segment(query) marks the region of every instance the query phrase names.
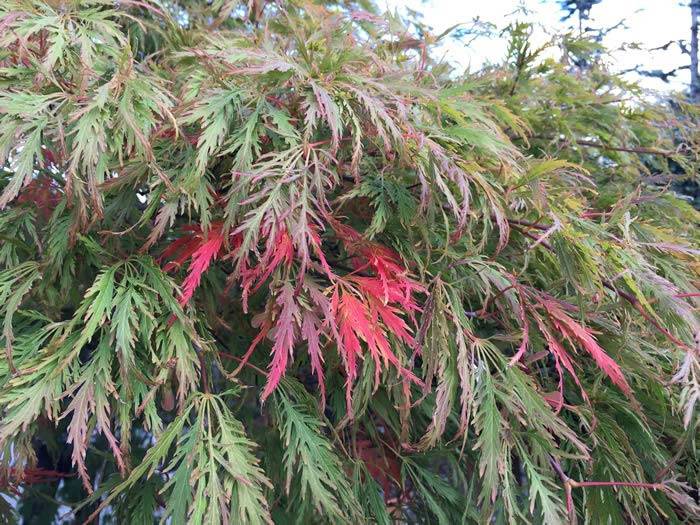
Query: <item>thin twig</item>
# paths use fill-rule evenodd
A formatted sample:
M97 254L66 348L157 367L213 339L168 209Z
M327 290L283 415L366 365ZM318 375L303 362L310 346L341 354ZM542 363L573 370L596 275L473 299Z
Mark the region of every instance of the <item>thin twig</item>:
M240 363L241 365L246 366L255 371L261 375L267 378L268 373L250 362L232 354L219 350L218 353L221 357L234 360Z
M532 234L523 228L516 224L511 224L511 227L523 235L533 240L541 245L549 251L555 254L555 252L551 245L546 241L537 236ZM534 247L535 245L530 246Z
M614 151L641 154L647 154L668 157L672 156L677 152L670 150L664 150L656 148L625 146L613 146L593 141L581 139L570 139L564 138L558 139L554 137L539 136L535 136L534 139L551 140L555 140L563 145L574 144L581 146L595 148L610 151Z
M513 224L521 226L529 227L535 229L543 230L544 231L549 229L552 225L549 225L522 220L514 219L507 219L510 225L514 225Z
M201 381L203 390L207 394L211 394L210 388L207 368L207 364L204 358L203 352L197 351L200 365L201 373Z
M631 304L642 316L646 320L668 339L677 345L687 350L692 350L690 347L675 337L667 330L660 325L656 319L655 319L646 311L637 298L622 290L617 289L609 281L603 281L603 285L607 288L615 292L619 296Z
M558 460L550 456L550 464L561 479L564 487L566 499L566 506L570 524L575 525L577 522L576 512L573 504L572 489L575 488L601 487L624 487L639 488L653 490L664 490L666 486L662 483L630 482L620 481L577 481L567 476Z
M585 140L575 140L574 142L578 145L595 148L606 150L624 152L642 154L648 154L669 157L675 153L674 151L657 149L657 148L621 146L617 147Z

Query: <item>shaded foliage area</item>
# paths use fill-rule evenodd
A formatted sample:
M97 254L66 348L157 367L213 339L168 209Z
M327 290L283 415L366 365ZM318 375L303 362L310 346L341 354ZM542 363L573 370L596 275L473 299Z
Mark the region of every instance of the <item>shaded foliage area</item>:
M0 181L0 310L4 354L0 362L0 509L10 522L18 514L31 523L57 516L108 523L479 523L684 523L698 519L697 401L700 397L698 213L667 186L697 171L697 106L653 106L600 62L600 44L564 35L541 49L532 46L527 25L514 24L503 33L510 43L504 63L464 77L432 58L429 45L439 40L417 22L379 14L365 2L120 1L43 2L9 1L0 6Z

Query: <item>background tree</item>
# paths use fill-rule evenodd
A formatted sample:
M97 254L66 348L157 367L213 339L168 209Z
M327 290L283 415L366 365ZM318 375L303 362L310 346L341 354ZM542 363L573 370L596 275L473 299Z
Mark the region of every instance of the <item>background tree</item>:
M567 11L562 20L566 20L574 16L578 18L579 33L583 33L583 25L584 21L589 19L591 10L595 5L599 4L602 0L559 0L560 5L562 10Z
M690 89L690 97L693 102L697 103L700 99L700 75L698 63L698 20L700 17L700 3L694 0L691 0L690 4L691 16L691 36L690 59L690 70L691 74Z
M432 56L431 45L440 40L418 20L405 22L364 2L62 1L14 0L0 4L0 315L3 321L0 367L0 500L6 521L134 523L548 523L680 523L698 520L697 402L700 397L698 212L657 182L697 173L697 107L684 103L672 108L650 102L635 85L606 70L599 42L567 35L536 48L526 24L512 24L502 35L510 42L505 63L462 77Z

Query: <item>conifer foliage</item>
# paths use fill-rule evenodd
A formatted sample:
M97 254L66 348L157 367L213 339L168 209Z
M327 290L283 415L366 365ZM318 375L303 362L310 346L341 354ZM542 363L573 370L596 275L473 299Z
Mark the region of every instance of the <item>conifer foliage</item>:
M7 522L47 523L60 517L79 523L440 523L687 523L700 519L697 443L700 360L698 213L667 189L675 172L692 176L698 168L697 108L682 102L656 103L608 71L599 45L564 35L537 49L522 23L507 27L508 53L503 63L461 76L434 57L429 46L439 40L417 21L404 21L363 1L112 0L7 0L0 4L0 319L0 514Z

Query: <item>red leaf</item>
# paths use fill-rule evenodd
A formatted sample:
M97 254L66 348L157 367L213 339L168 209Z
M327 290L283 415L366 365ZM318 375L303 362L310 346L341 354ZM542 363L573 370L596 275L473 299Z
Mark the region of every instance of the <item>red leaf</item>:
M382 304L376 301L371 301L371 308L379 314L383 323L394 335L405 343L411 348L416 348L416 343L413 337L410 333L410 329L407 324L398 314L401 311L396 308L389 305Z
M189 259L191 260L188 270L188 274L182 284L182 295L179 301L183 306L188 302L201 282L202 275L208 269L212 262L218 258L224 244L223 224L219 222L211 224L211 228L205 235L198 226L190 226L186 227L191 233L172 242L161 254L161 259L171 259L164 267L165 271L170 271L182 265Z
M406 291L402 285L411 282L414 286L418 284L407 279L408 270L403 264L399 255L391 249L376 243L368 241L362 237L360 233L348 226L344 225L333 219L331 223L336 233L344 243L349 254L359 256L351 261L357 272L369 267L375 272L382 288L382 294L384 302L388 302L390 293L395 293L400 290Z
M28 204L47 220L59 202L61 197L58 186L51 177L45 176L39 176L31 180L18 197L16 202L19 204ZM43 150L47 154L48 150Z
M352 387L357 377L357 356L362 353L360 342L353 327L355 320L355 313L353 310L354 303L348 304L346 301L340 302L337 288L334 292L331 302L339 333L338 348L345 365L346 373L346 402L349 412L351 411ZM360 312L356 315L363 317L363 313Z
M562 365L569 373L579 387L583 398L588 403L589 399L587 394L580 382L575 370L574 365L569 355L563 345L558 341L544 324L541 319L537 318L538 325L547 342L549 348L555 360L555 366L557 370L559 378L559 397L558 395L559 404L554 408L558 411L563 405L564 396L563 377Z
M578 323L564 312L561 308L555 301L543 299L541 303L546 310L548 315L558 330L569 340L576 340L591 356L599 367L629 398L633 398L631 389L622 371L619 366L599 345L590 331Z
M182 296L179 301L183 306L187 303L200 283L202 275L209 267L212 262L218 257L224 242L224 237L221 228L216 229L212 229L207 237L192 255L191 261L188 272L189 272L182 285Z
M181 228L188 233L170 243L161 253L160 260L169 260L164 267L165 272L173 271L181 266L191 257L201 244L202 238L201 229L197 226L189 225Z
M387 320L399 338L404 338L410 345L416 345L408 332L408 327L395 313L392 309L375 300L369 299L362 300L355 296L353 292L348 289L343 289L341 293L336 286L332 301L334 314L339 328L339 335L338 348L345 362L347 379L346 386L346 400L350 411L351 392L352 386L357 376L357 356L363 356L361 341L365 343L375 364L375 384L379 384L380 374L382 370L390 365L396 368L400 374L410 381L421 385L420 380L410 371L404 368L391 348L384 329L380 323L380 317Z
M396 303L401 306L403 311L413 317L416 312L421 311L415 298L415 294L424 292L426 288L404 275L395 275L393 280L389 281L384 281L375 277L351 276L347 279L358 284L367 295L371 296L384 303Z
M265 248L259 256L253 247L249 253L238 253L236 271L231 280L238 278L241 282L243 307L246 312L248 297L267 281L279 267L290 269L296 258L301 264L297 289L288 281L281 287L273 301L269 302L258 333L243 357L238 370L246 363L259 343L269 334L274 340L268 378L262 393L263 401L272 393L285 373L293 353L294 345L299 337L306 341L313 373L317 376L322 397L325 402L323 359L320 341L322 334L335 341L344 364L346 375L346 399L350 410L352 388L357 378L357 361L367 350L375 364L375 381L378 385L381 371L393 366L405 380L420 384L420 379L402 366L389 341L389 333L412 349L417 345L404 315L409 315L415 324L415 313L421 310L414 295L425 290L423 286L411 279L398 254L383 246L364 240L358 232L329 218L341 238L356 257L353 263L357 270L368 269L374 276L351 275L344 278L334 275L321 249L321 241L315 226L307 223L303 234L291 235L284 221L265 223L257 237L265 240ZM183 283L182 304L186 303L192 296L206 270L219 257L224 245L223 225L215 222L207 236L196 226L189 227L191 233L175 241L163 251L163 258L171 259L165 269L172 269L190 260L188 274ZM315 267L335 283L330 300L312 279L304 276L305 264L309 264L309 247L320 261ZM242 231L233 231L231 243L240 248ZM255 266L249 266L251 253L257 254ZM298 302L296 295L304 293L304 301ZM288 271L283 275L289 280Z

